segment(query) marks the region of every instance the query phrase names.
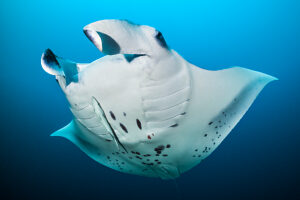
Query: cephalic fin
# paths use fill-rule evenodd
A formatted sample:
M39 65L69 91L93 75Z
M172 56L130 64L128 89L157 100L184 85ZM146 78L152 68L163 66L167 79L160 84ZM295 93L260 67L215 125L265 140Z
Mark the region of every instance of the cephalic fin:
M82 64L76 63L72 61L56 56L50 49L46 49L42 55L41 60L41 64L44 70L48 73L52 75L61 76L65 77L66 81L66 85L70 84L72 82L77 82L78 78L77 74L87 66L89 64Z

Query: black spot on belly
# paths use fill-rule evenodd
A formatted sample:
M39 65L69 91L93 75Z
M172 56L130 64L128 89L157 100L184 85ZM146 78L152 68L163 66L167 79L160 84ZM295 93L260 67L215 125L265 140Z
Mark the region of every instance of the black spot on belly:
M165 147L162 145L157 146L154 150L157 151L162 151Z
M120 126L123 130L124 131L127 133L128 133L127 128L121 123L120 122Z
M209 122L208 126L209 125L210 125L214 122Z
M174 124L169 127L177 127L178 125L179 124Z
M170 148L171 146L172 145L168 144L167 143L166 148Z
M110 114L112 119L115 120L116 120L116 118L113 112L111 111L109 111Z
M204 134L204 137L207 137L207 134Z
M139 129L142 129L142 125L139 119L136 119L136 122Z
M126 114L127 113L123 112L123 115L126 116Z

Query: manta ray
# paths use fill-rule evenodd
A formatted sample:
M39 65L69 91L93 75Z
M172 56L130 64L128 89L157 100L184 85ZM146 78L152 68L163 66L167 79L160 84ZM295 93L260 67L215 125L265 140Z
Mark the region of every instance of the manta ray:
M126 20L102 20L84 26L84 33L89 39L105 56L90 63L78 63L56 56L49 48L42 54L41 63L44 70L55 77L67 99L74 119L66 126L52 134L52 136L61 136L71 141L90 157L105 166L121 172L149 177L158 177L164 179L173 179L197 165L214 151L236 125L265 86L276 78L266 74L240 67L234 67L221 70L213 71L200 68L188 62L168 46L161 32L150 26L135 24Z

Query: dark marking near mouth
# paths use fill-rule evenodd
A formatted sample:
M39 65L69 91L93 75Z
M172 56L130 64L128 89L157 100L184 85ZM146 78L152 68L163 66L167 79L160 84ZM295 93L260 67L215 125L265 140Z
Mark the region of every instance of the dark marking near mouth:
M168 48L168 47L164 38L161 32L159 31L158 31L155 37L160 45L163 47Z
M61 68L61 67L58 62L55 55L50 49L46 49L44 55L43 59L45 63L45 64L50 65L55 65L59 67L57 68Z
M139 129L142 129L142 125L139 119L136 119L136 122Z
M123 130L124 131L127 133L128 133L127 128L121 123L120 122L120 126Z
M115 120L116 120L116 118L113 112L111 111L109 111L110 114L112 119Z

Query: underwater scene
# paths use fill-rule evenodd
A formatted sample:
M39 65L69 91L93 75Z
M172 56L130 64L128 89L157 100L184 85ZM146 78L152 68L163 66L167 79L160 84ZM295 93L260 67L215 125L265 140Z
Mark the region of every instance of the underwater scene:
M208 199L300 199L300 169L300 129L298 125L300 113L300 81L298 77L300 64L300 1L296 0L239 0L142 1L132 0L124 1L76 0L72 1L2 0L0 4L0 56L2 64L0 76L1 105L0 168L0 198L5 200L26 199L60 199L64 200L95 199L107 200L122 199Z

